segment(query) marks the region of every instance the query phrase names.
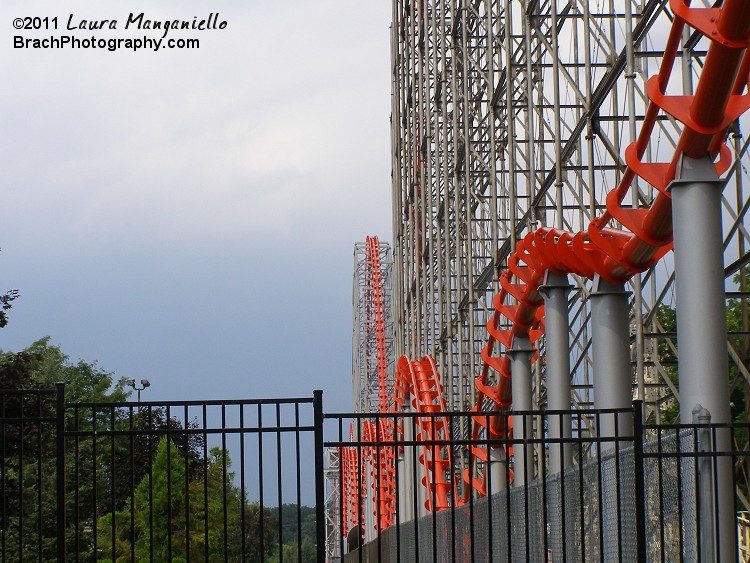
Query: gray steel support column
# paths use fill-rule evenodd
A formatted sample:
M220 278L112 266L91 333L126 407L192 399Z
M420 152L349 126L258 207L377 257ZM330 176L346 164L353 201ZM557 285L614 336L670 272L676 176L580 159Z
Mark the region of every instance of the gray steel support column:
M367 544L374 539L376 522L375 515L375 508L373 484L374 479L371 473L374 469L372 464L365 462L362 469L364 471L363 486L365 495L363 512L364 528L364 540Z
M532 410L532 383L531 364L530 360L533 352L529 337L515 337L511 349L507 351L511 361L512 391L512 411L525 411ZM533 417L529 415L517 415L513 414L513 440L523 440L524 443L514 443L514 486L524 486L533 479L533 446L525 446L525 441L533 438Z
M545 310L545 336L547 411L572 409L570 356L569 341L569 319L568 294L571 288L567 275L554 274L547 272L538 292L544 296ZM550 547L555 560L562 559L561 551L570 543L564 541L567 532L571 532L576 528L577 518L577 511L568 511L563 504L565 480L563 472L573 466L572 451L571 444L562 444L558 441L572 436L570 415L547 414L549 465L549 477L559 475L558 485L551 481L547 488L551 537ZM573 549L567 548L567 557L574 561L576 555Z
M683 157L677 170L677 179L670 186L672 201L677 313L677 328L679 347L680 416L681 423L691 423L693 407L700 405L710 412L713 423L730 423L729 393L721 209L721 194L723 183L718 177L710 159L694 159ZM717 495L716 517L719 530L717 547L720 551L722 561L734 561L736 556L734 552L735 523L731 457L718 458L715 479ZM716 447L717 451L729 451L731 447L731 433L718 431Z
M599 409L632 408L632 374L630 358L628 294L622 284L615 285L595 276L591 298L591 321L594 392L594 408ZM635 522L625 520L624 515L635 514L634 497L630 489L622 480L627 473L634 478L633 465L627 468L614 441L599 442L599 463L602 474L601 493L602 512L601 533L604 539L603 561L617 561L622 548L635 540ZM601 414L599 418L598 435L604 438L619 436L633 436L633 412L620 414ZM623 442L621 447L627 447L630 442ZM633 510L626 510L629 504ZM619 470L620 480L616 479Z
M404 446L399 455L398 464L398 480L399 486L398 490L399 518L400 523L408 522L414 519L414 500L415 488L413 466L413 460L416 458L413 446ZM414 440L414 434L412 425L413 419L407 417L403 417L403 442L410 442ZM409 400L406 400L403 406L403 412L407 413L411 412Z
M615 285L605 281L597 275L594 280L593 288L590 296L592 301L591 310L592 354L594 376L594 407L598 409L631 408L633 399L629 335L629 312L628 295L623 284ZM633 428L632 414L624 413L616 417L612 415L602 415L600 419L599 436L614 437L616 431L619 436L632 436ZM606 442L601 446L605 449L614 447L614 442Z
M538 290L544 296L545 310L545 336L547 410L571 410L571 375L570 365L568 303L567 294L572 287L569 283L567 275L553 274L547 271L543 284ZM569 415L549 415L547 419L549 439L553 442L549 444L549 474L554 475L572 466L572 452L570 444L560 444L553 441L571 437L571 419Z
M501 448L489 448L489 471L490 475L487 493L490 496L505 489L507 484L507 463L505 451Z
M423 483L426 471L423 465L417 461L416 463L417 471L417 483L415 484L417 492L418 505L417 510L417 518L420 518L429 514L427 507L427 502L430 497L429 491ZM416 455L420 455L418 451Z

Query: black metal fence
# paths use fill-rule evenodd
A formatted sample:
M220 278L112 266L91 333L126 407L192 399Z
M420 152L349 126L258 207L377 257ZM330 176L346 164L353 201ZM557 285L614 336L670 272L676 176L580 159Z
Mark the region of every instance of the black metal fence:
M323 561L325 547L322 484L315 477L322 474L322 399L319 391L311 398L294 399L123 403L65 403L62 385L52 391L0 391L0 493L2 497L0 536L1 561Z
M639 507L639 543L642 560L663 562L680 561L723 561L727 560L750 561L750 522L747 517L749 505L747 488L750 464L750 425L746 423L718 424L699 422L700 412L694 412L695 424L640 424L640 413L636 412L636 424L642 428L636 459L642 485L637 492Z
M64 530L64 505L61 501L62 482L58 478L62 473L60 449L63 424L62 393L58 390L0 390L0 561L64 561L64 553L57 539Z
M632 409L495 413L322 414L322 394L300 399L121 403L65 403L62 385L55 390L0 391L0 561L334 561L702 561L750 558L750 518L736 517L737 511L747 510L750 424L729 424L659 425L644 422L640 403ZM471 435L473 422L507 432L503 440ZM480 477L472 483L487 494L470 493L468 474ZM338 464L324 469L326 447L330 458ZM335 488L324 493L324 474ZM345 467L354 467L353 479Z
M748 468L750 427L746 424L644 425L640 403L632 409L495 413L328 414L325 446L336 452L337 471L329 473L330 486L339 488L330 498L346 500L330 510L336 515L333 559L348 561L432 561L436 562L529 561L718 561L729 544L730 560L743 560L742 524L735 521L737 510L747 510L740 481ZM513 429L514 438L499 440L471 437L469 430L476 419L486 427ZM719 508L722 489L729 490L730 522L722 522ZM476 485L490 495L470 494L466 471L475 462ZM387 457L395 462L395 471L390 476L373 461ZM347 463L353 463L365 469L353 480L347 476ZM728 530L730 541L722 543L719 537ZM471 463L465 453L470 450L476 454Z

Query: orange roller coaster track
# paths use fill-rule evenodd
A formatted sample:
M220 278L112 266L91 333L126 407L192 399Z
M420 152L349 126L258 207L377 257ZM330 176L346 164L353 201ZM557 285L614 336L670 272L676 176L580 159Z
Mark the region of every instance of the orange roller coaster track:
M688 0L669 0L674 17L659 72L647 82L648 107L637 140L625 149L626 168L619 185L606 196L606 212L592 220L586 229L575 233L547 227L530 231L517 245L500 280L501 291L493 299L494 314L487 324L488 340L482 351L482 369L476 380L477 398L472 410L478 412L509 410L512 405L510 358L507 354L515 338L528 338L533 345L544 333L544 302L539 290L546 274L573 274L592 280L597 276L611 284L622 284L648 269L672 249L672 203L668 185L676 178L681 157L711 158L719 177L732 165L732 154L724 142L729 125L750 108L748 85L750 70L750 3L745 0L727 0L718 8L691 8ZM415 441L448 442L451 438L446 418L435 415L446 411L444 395L435 361L428 356L414 362L403 356L397 364L392 401L385 357L385 333L382 323L382 288L377 267L372 267L368 284L371 288L378 360L378 392L380 413L412 411L417 430ZM359 499L365 487L358 469L363 457L369 459L371 486L380 500L374 511L376 529L380 530L392 524L395 504L395 455L386 448L365 448L361 455L354 448L344 448L341 458L344 465L345 492L350 496L344 510L347 527L359 524ZM490 460L488 448L472 447L463 480L470 485L459 499L457 486L445 478L453 463L451 447L438 448L422 447L419 457L422 468L427 510L440 510L465 502L473 488L480 495L486 494L486 474L477 477L477 462ZM667 87L686 25L711 40L696 92L691 96L667 95ZM670 162L647 162L643 161L659 115L664 114L684 127ZM507 416L476 415L473 419L471 439L504 440L513 433ZM380 418L381 423L364 422L357 437L374 443L389 439L405 430ZM650 207L623 206L637 177L654 187L658 192ZM377 238L367 238L371 264L376 264Z
M494 350L497 342L507 350L515 337L529 337L533 343L543 332L543 301L539 289L546 271L556 274L574 274L590 279L597 275L611 283L623 283L654 265L672 246L672 206L668 186L675 178L681 155L699 159L707 155L714 160L717 174L721 175L731 167L731 154L724 142L729 125L750 107L750 92L742 94L747 88L750 63L747 48L750 44L750 3L743 0L727 0L721 8L690 8L688 0L671 0L670 5L675 15L659 73L647 82L649 103L639 137L625 151L627 168L617 188L608 194L606 213L592 220L587 230L575 233L549 228L541 228L526 234L508 260L508 269L500 276L501 290L494 298L495 313L487 325L488 343L482 351L483 368L476 382L478 393L474 410L483 410L489 400L495 410L508 409L512 402L508 356ZM672 96L665 93L678 51L683 30L687 25L712 40L695 96ZM645 163L643 158L660 111L685 126L670 163ZM646 208L627 208L622 205L637 176L659 191L651 206ZM472 432L475 439L485 430L491 438L504 438L507 430L476 417ZM470 471L474 465L473 458L487 459L487 452L471 452ZM473 486L483 494L483 479L471 479ZM620 222L628 231L609 227L613 221ZM495 373L495 384L490 384L490 374ZM503 325L511 327L501 331Z

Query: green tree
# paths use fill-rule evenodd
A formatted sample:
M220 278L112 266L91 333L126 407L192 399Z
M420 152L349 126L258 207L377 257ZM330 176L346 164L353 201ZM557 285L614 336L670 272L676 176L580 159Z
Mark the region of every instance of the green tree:
M0 351L0 388L9 389L51 389L59 382L66 383L66 400L70 402L123 402L131 395L125 388L124 378L114 383L114 375L100 368L96 362L91 363L80 360L76 363L72 363L67 355L63 353L59 346L50 344L50 337L44 337L18 353Z
M105 515L98 520L99 560L130 561L133 554L136 560L167 561L185 561L189 553L191 561L202 562L206 561L243 560L258 561L270 555L275 544L277 522L266 508L262 512L257 504L243 503L241 492L234 484L234 475L231 471L231 461L226 453L217 448L212 449L203 475L191 479L185 468L185 459L171 439L163 438L159 443L156 456L150 471L136 487L132 501L128 498L120 510ZM263 519L263 546L261 550L261 512Z
M659 362L663 367L665 375L678 390L679 384L677 366L677 342L676 338L661 338L657 340L657 354ZM665 305L660 305L657 310L656 315L656 322L661 331L667 333L676 333L676 310ZM662 406L661 413L661 422L664 424L674 424L679 422L679 405L676 400L672 399Z
M307 537L304 537L300 548L296 540L282 545L283 562L287 563L316 563L317 559L316 547L314 541ZM268 560L268 563L276 563L282 560L277 553Z
M184 464L177 448L166 437L159 442L150 473L136 487L131 503L126 501L123 509L100 517L97 523L98 540L97 560L129 561L133 551L137 560L168 561L180 562L186 560L186 504Z
M272 514L281 521L282 546L283 562L314 562L317 556L315 547L316 543L316 513L315 508L296 504L284 504L279 508L272 509ZM270 559L271 563L279 559ZM278 558L278 552L275 552L275 557Z
M7 311L12 308L12 302L17 299L20 295L17 290L10 290L3 294L0 294L0 328L4 328L8 324L8 320Z
M8 320L7 311L12 308L12 302L16 300L20 295L18 290L10 290L0 295L0 328L4 328L8 324Z
M748 333L748 307L746 299L727 299L726 317L729 342L735 350L736 358L730 356L728 360L731 410L731 417L733 422L743 423L750 422L750 386L737 365L737 360L747 369L750 365L750 336L732 336L732 333ZM658 358L671 382L679 389L679 372L677 364L678 340L673 338L669 339L658 339ZM665 305L660 305L656 315L657 323L663 332L677 332L677 317L676 310ZM661 419L664 424L673 424L679 422L679 406L676 401L671 401L662 408ZM750 275L743 281L739 274L733 278L733 282L740 287L741 292L745 292L750 285ZM740 440L742 446L746 446L747 436Z
M750 336L746 336L750 328L750 314L747 299L740 299L732 298L727 301L727 328L729 333L745 333L741 336L730 337L730 342L737 357L730 359L730 369L738 370L737 362L746 369L750 368ZM741 382L742 400L744 407L744 417L738 417L737 420L743 422L750 422L750 384L742 377L738 377ZM750 287L750 272L743 276L739 274L734 276L733 281L738 287L741 293L747 292Z
M5 509L0 517L0 528L6 533L6 548L14 557L46 560L53 556L55 543L55 518L56 508L55 485L56 467L54 426L50 424L25 424L20 422L3 424L2 442L4 458L0 485L4 491ZM94 364L81 361L73 364L58 346L50 345L50 338L43 338L19 353L0 351L0 389L27 390L50 389L57 382L66 383L68 400L124 402L128 395L121 382L113 385L113 375ZM5 397L2 403L2 415L7 419L20 419L35 416L55 417L55 397L10 395ZM92 487L82 480L76 497L71 493L69 506L77 506L76 515L82 523L93 522ZM77 424L90 427L91 418L79 413ZM74 460L70 457L66 462L68 475L75 475ZM65 421L70 429L75 422L73 413L69 411ZM92 454L84 443L78 453L83 456ZM82 551L86 551L85 538L82 543Z

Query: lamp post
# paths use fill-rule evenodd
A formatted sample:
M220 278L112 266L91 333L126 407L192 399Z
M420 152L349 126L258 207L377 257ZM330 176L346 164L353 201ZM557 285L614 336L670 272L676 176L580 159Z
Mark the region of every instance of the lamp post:
M150 382L146 379L140 379L140 388L136 383L135 379L126 379L126 384L132 388L137 391L137 397L139 404L141 401L141 391L150 386Z

